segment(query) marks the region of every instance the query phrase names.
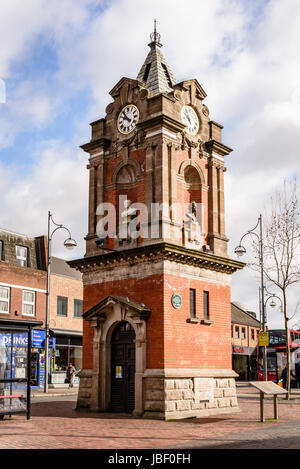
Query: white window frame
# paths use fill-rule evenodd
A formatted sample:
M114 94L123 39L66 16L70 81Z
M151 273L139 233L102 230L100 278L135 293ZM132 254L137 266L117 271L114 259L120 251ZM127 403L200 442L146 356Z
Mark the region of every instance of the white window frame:
M22 315L25 316L31 317L35 317L35 311L36 295L34 291L30 290L23 290L22 293ZM24 293L32 293L33 295L33 302L25 301L24 298ZM24 305L29 305L33 306L33 314L31 314L24 312Z
M0 308L0 313L3 314L9 314L10 312L10 288L2 286L1 284L0 287L1 288L2 288L8 291L8 296L9 297L5 298L0 297L0 300L4 302L7 302L8 308L8 310L6 311L2 311Z
M28 265L28 247L19 245L16 245L16 257L17 261L24 261L24 265L22 265L21 263L18 265L27 267ZM18 253L18 248L20 248L25 249L26 255L26 257L18 256L17 251Z

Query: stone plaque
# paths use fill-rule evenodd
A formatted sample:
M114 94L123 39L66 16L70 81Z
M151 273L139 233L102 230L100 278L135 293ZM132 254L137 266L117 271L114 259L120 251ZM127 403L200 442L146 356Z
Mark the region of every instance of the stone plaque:
M176 293L172 296L171 300L172 304L172 305L175 309L179 309L181 307L182 303L182 299L180 295Z
M209 402L213 401L214 397L214 379L212 378L194 378L194 388L195 402L198 403L201 401L209 401Z

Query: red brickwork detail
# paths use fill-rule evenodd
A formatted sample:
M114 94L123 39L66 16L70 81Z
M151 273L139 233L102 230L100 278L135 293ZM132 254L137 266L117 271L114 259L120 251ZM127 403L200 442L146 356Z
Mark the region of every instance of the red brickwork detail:
M174 275L160 274L142 278L128 279L106 283L85 285L84 290L84 310L86 311L110 294L128 297L133 300L141 302L151 309L151 314L147 324L147 368L188 368L211 369L231 369L231 331L230 287L202 280L184 278ZM198 318L203 319L203 290L209 291L210 299L210 318L214 324L208 325L199 323L193 324L186 322L190 315L189 308L189 288L196 288L196 310ZM93 329L88 322L84 320L83 359L83 367L89 369L93 368ZM182 298L182 308L175 310L171 303L171 298L175 292L180 294Z

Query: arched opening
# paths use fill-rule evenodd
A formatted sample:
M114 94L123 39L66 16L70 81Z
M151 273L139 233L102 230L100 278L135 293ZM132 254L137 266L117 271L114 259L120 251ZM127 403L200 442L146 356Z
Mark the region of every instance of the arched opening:
M112 334L111 341L111 412L130 413L135 409L135 362L135 332L132 326L129 322L121 321L115 328Z

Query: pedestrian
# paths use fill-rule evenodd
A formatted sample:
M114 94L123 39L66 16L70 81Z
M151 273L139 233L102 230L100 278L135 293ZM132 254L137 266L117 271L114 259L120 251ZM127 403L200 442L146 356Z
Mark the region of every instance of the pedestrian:
M293 373L290 374L296 379L298 384L298 388L300 388L300 362L299 362L295 364L295 374Z
M73 387L74 383L74 379L76 372L76 370L74 366L70 363L67 370L67 379L69 383L69 387Z
M286 365L282 371L280 379L280 382L281 380L283 384L283 388L286 388L287 374L287 370Z

